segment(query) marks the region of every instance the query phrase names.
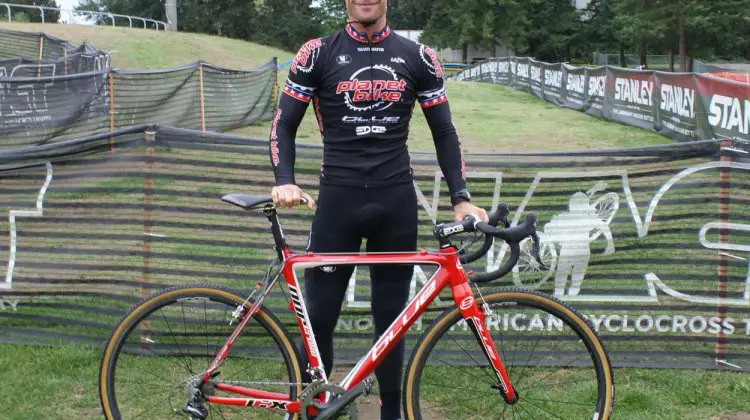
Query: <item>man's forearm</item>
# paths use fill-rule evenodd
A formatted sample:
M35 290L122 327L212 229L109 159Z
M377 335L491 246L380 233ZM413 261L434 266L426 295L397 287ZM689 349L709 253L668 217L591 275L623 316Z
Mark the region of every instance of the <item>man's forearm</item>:
M447 102L425 110L424 113L431 131L435 145L439 165L447 182L451 196L466 188L465 177L465 165L463 153L457 132L452 122L450 110Z
M295 145L296 134L298 127L302 120L308 104L284 94L280 97L279 106L274 116L269 141L269 151L272 164L277 185L295 184L294 167L296 154Z

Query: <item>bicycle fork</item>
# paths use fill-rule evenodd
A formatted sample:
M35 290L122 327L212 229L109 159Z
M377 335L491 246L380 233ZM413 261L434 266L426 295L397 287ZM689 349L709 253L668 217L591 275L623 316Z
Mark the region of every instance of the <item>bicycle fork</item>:
M488 362L493 369L497 380L497 388L507 404L514 404L518 401L519 397L512 385L503 363L486 326L486 316L492 315L488 307L483 301L481 304L474 299L471 289L466 283L458 286L453 286L453 294L462 316L465 321L473 333Z

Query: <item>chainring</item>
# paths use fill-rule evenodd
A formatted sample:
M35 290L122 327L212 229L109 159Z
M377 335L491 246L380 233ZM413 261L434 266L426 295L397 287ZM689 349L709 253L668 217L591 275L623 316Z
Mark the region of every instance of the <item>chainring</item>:
M307 413L307 409L317 403L313 398L323 392L328 392L335 396L341 395L347 391L338 385L327 383L320 383L318 384L314 384L303 390L300 396L301 405L300 420L314 420L316 417L309 417ZM357 405L355 399L344 411L340 416L344 416L348 414L350 420L357 420Z

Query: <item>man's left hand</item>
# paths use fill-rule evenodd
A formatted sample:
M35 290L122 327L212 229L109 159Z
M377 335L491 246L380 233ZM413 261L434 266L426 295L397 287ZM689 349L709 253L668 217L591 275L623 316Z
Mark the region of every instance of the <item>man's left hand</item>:
M455 221L459 221L463 220L467 216L474 216L478 221L488 222L489 218L487 212L483 208L475 206L468 202L461 202L454 206L454 217Z

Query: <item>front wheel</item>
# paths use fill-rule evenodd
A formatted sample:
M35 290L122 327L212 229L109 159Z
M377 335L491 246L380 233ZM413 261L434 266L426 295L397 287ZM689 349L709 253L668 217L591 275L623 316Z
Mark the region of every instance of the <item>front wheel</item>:
M100 399L106 419L119 419L150 418L154 419L187 418L183 410L188 398L190 380L204 373L238 324L233 321L233 312L244 303L247 311L254 303L226 289L205 285L172 287L145 299L131 310L117 326L105 347L100 369ZM212 379L211 384L224 383L284 394L295 401L301 389L301 369L295 347L282 323L263 306L246 326ZM284 413L220 405L207 404L208 418L284 418ZM208 395L231 396L211 387L205 387Z
M522 289L510 289L506 291L484 292L484 300L492 312L485 323L520 400L512 405L506 404L497 388L497 380L472 332L456 308L450 308L437 318L419 340L407 366L404 381L404 407L407 419L416 420L435 418L456 419L582 419L605 420L610 418L614 397L613 374L607 353L591 325L571 307L546 294ZM477 294L476 301L481 305L482 299Z

